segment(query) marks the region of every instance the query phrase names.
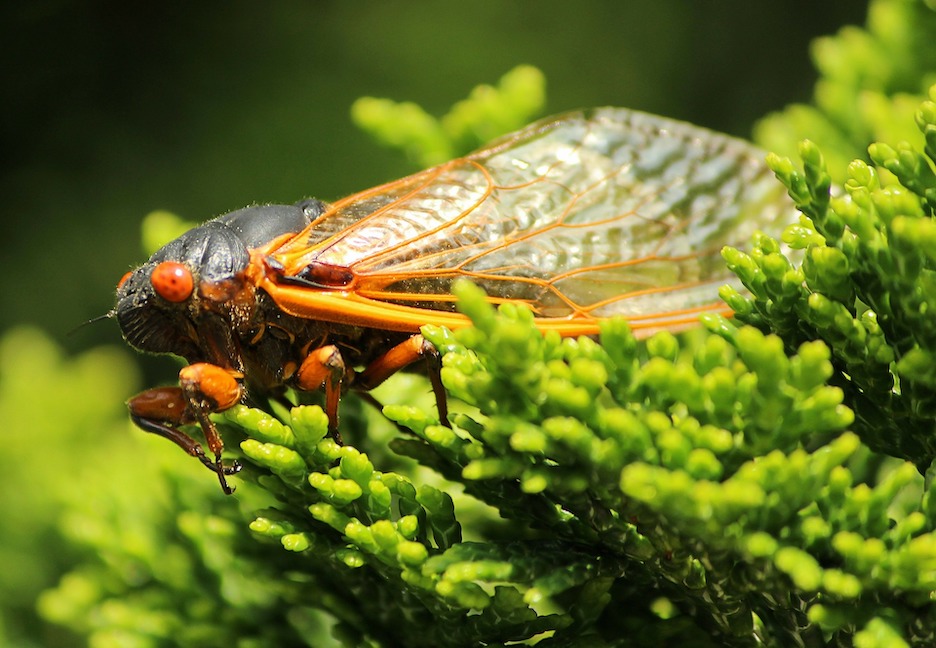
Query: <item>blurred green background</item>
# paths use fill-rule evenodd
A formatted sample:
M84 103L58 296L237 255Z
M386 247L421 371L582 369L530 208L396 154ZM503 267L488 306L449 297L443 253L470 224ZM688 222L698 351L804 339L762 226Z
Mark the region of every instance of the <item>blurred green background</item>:
M858 2L816 3L805 0L765 3L662 0L635 2L541 0L527 3L478 0L466 4L438 1L142 3L43 1L7 4L0 10L3 102L0 242L4 281L0 331L22 321L40 325L72 351L120 339L116 326L109 321L66 333L111 308L114 282L142 257L138 223L148 211L165 208L197 221L255 202L293 202L309 195L330 200L412 171L396 152L380 149L350 123L349 108L355 98L367 95L414 101L439 114L478 83L492 83L520 62L539 66L548 80L548 113L594 105L630 106L691 121L745 137L757 118L790 102L807 100L815 75L807 50L812 38L864 20L865 4Z

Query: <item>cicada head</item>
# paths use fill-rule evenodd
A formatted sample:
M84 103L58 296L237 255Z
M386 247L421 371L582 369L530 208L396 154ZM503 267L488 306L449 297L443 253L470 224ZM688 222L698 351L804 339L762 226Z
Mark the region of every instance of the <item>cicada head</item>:
M125 275L118 285L116 306L113 313L127 342L139 350L152 353L170 353L182 356L190 362L203 361L231 367L237 367L236 331L248 324L256 305L255 288L242 276L250 261L250 250L282 235L300 231L323 209L318 201L308 201L297 206L271 205L250 207L221 216L187 232L159 249L146 263Z

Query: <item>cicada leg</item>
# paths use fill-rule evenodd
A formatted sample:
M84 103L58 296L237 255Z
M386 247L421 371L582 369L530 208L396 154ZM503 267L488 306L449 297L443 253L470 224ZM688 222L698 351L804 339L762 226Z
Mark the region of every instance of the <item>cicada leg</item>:
M348 370L338 347L334 345L327 345L313 350L306 356L296 373L296 383L299 388L306 391L325 389L325 412L328 419L329 433L340 445L341 439L338 429L338 409L342 391L342 387L347 377Z
M440 374L441 364L437 350L418 333L390 349L371 362L364 370L354 375L354 388L363 391L368 391L378 386L396 372L420 360L426 360L429 367L428 374L436 400L440 420L444 425L448 425L447 401ZM303 361L296 374L297 387L307 391L324 388L326 397L325 410L329 423L329 429L336 441L341 442L338 432L338 408L343 385L351 376L337 346L329 345L313 350Z
M390 349L370 363L364 370L357 375L357 387L364 390L370 390L378 386L393 374L418 361L423 360L427 363L427 372L436 402L440 422L445 426L449 426L446 394L441 379L441 359L437 349L420 334L416 334Z
M223 441L209 415L213 412L226 410L239 402L244 391L233 373L216 366L206 363L197 363L183 368L180 372L180 387L165 387L148 390L139 394L128 401L131 418L137 426L146 431L168 439L199 460L208 468L217 474L222 490L227 494L233 493L235 489L227 484L226 476L236 474L243 467L235 460L229 467L222 463ZM177 426L198 422L202 429L208 449L214 456L213 460L206 455L201 445Z

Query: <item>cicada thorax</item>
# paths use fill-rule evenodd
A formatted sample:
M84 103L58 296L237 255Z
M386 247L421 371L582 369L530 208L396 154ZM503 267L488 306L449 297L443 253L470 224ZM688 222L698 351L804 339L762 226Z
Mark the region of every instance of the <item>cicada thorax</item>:
M238 346L248 388L262 394L276 391L283 387L309 388L297 383L297 369L315 349L333 345L339 350L348 369L365 367L379 357L388 349L406 339L410 334L353 325L321 321L292 315L282 310L268 294L257 289L253 315L250 322L238 332ZM354 386L354 374L349 372L342 384L342 389L346 391Z

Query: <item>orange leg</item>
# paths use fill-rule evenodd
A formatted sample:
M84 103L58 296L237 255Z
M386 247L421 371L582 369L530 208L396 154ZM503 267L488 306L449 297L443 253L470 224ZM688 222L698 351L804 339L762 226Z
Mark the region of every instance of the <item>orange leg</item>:
M439 356L435 348L420 335L414 335L386 352L374 360L362 371L354 375L354 387L365 392L376 387L396 372L422 359L429 363L429 376L435 397L441 422L448 426L448 416L446 395L441 381ZM314 350L305 358L296 374L297 385L300 389L308 391L324 388L326 396L325 412L328 418L330 434L340 443L338 432L338 408L343 386L349 380L351 371L346 365L338 348L332 344Z
M230 372L219 367L205 363L197 363L183 368L180 372L180 387L167 387L148 390L132 398L128 403L132 420L140 428L168 439L199 460L217 475L224 493L231 494L235 489L227 484L226 476L236 474L242 467L237 461L225 467L221 459L223 441L209 415L213 412L228 409L240 401L243 391L235 376ZM196 422L201 426L208 447L214 456L214 460L209 459L199 443L177 427Z
M334 345L328 345L313 350L303 361L296 373L297 386L302 390L309 391L323 388L325 392L325 411L329 424L329 433L340 444L341 440L338 428L338 410L343 384L346 379L348 370L342 357L340 350Z
M441 361L437 349L420 335L416 334L392 348L374 360L361 372L357 375L357 387L366 391L375 388L396 372L420 360L426 360L428 367L428 375L436 401L440 422L444 425L449 426L446 394L441 381Z

